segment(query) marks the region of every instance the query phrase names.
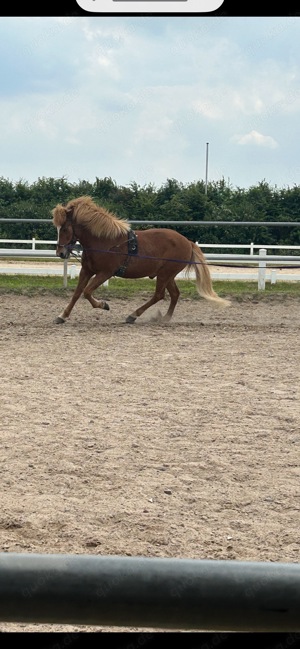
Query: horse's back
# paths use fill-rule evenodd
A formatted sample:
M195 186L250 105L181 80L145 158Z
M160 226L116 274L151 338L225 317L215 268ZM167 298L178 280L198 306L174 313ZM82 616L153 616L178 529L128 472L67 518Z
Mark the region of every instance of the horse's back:
M175 230L168 228L153 228L145 230L137 231L137 236L141 246L145 246L145 248L154 246L156 250L175 250L186 255L192 248L192 242Z

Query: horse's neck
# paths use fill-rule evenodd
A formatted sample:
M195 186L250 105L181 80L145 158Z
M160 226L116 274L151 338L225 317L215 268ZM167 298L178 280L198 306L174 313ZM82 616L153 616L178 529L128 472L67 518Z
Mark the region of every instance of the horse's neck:
M84 228L76 224L74 228L74 232L77 239L83 247L87 246L91 246L91 244L92 244L99 240L87 230Z
M103 248L104 249L111 246L111 241L94 235L88 230L80 225L76 224L74 228L74 233L77 239L83 247L91 249Z

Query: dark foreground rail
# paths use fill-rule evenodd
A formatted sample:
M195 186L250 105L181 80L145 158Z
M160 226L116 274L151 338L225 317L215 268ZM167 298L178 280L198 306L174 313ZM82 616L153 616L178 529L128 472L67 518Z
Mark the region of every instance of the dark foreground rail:
M300 631L300 564L229 561L171 559L107 556L103 557L87 555L0 553L0 621L6 622L51 623L84 625L115 626L215 631Z

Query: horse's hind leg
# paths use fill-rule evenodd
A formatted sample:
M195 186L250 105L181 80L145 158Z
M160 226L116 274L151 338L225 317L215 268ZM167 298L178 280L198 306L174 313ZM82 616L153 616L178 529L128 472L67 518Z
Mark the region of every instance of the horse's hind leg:
M166 286L166 288L170 296L170 304L167 312L164 317L163 315L162 321L165 322L169 322L171 319L175 309L180 293L180 292L176 283L174 279L171 279Z
M156 284L155 292L152 298L149 300L126 318L126 322L131 324L135 322L136 318L142 315L146 310L159 301L164 298L167 281L164 277L157 277Z

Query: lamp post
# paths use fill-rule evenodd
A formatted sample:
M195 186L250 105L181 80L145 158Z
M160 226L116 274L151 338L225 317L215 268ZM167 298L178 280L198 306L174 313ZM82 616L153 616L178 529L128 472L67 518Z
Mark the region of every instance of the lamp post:
M206 163L205 180L205 194L207 194L207 188L208 170L208 153L209 143L206 143Z

